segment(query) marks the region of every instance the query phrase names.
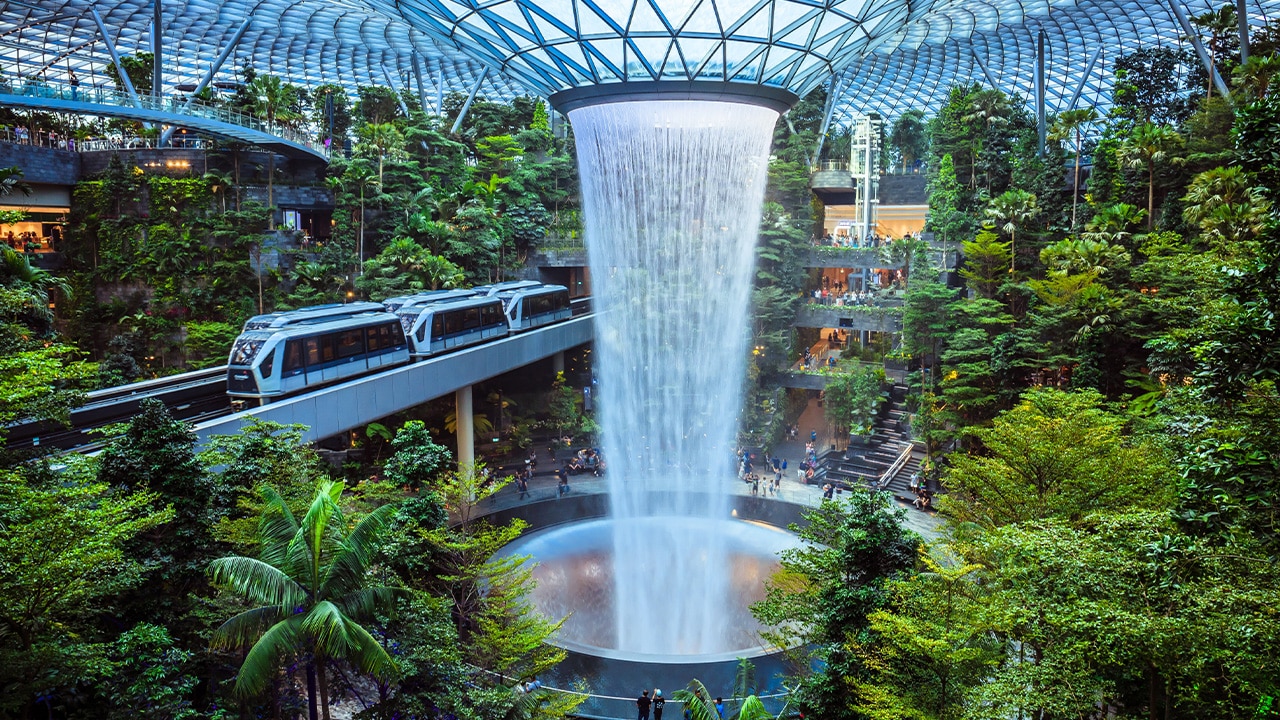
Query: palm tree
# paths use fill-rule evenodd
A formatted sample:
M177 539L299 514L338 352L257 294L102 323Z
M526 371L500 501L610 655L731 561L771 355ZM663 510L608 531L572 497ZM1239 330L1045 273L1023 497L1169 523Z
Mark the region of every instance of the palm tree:
M976 168L982 144L982 138L996 126L1008 122L1012 109L1007 95L997 89L983 89L974 93L970 100L970 112L961 117L963 122L982 121L984 133L975 140L976 144L971 150L971 187L976 187ZM990 189L990 173L987 177L988 192Z
M1065 111L1058 115L1049 134L1050 139L1057 141L1065 140L1074 136L1073 202L1070 228L1073 233L1076 226L1077 208L1079 193L1080 160L1083 134L1086 128L1096 122L1099 116L1095 108L1090 107Z
M1131 228L1142 223L1148 215L1147 211L1127 203L1118 203L1096 209L1095 213L1088 223L1082 236L1087 239L1107 241L1113 243L1125 241L1132 235Z
M52 322L53 318L49 308L49 292L56 289L66 298L71 298L72 288L67 279L43 269L33 266L26 255L0 244L0 285L25 293L33 314L41 316L46 322Z
M403 147L405 140L404 136L394 123L373 123L363 126L359 131L360 138L369 150L376 152L378 160L378 184L382 186L384 175L384 160L390 155L394 155Z
M1236 243L1253 238L1261 231L1270 214L1270 204L1259 189L1252 186L1241 168L1237 167L1217 168L1198 174L1188 186L1187 193L1182 199L1185 204L1183 218L1188 222L1199 226L1205 236L1229 243Z
M221 212L226 213L226 192L232 183L232 179L230 175L217 169L208 171L204 174L204 178L207 182L210 189L220 201Z
M882 245L879 252L881 259L891 264L900 265L903 273L904 287L909 284L913 260L922 256L927 259L927 253L930 248L926 241L912 236L905 236Z
M0 196L8 196L15 192L19 192L25 196L31 195L32 191L32 187L21 179L24 174L22 170L16 167L0 168Z
M1181 136L1170 127L1147 122L1135 127L1128 138L1118 148L1118 159L1128 167L1146 168L1148 177L1148 187L1147 228L1149 232L1153 229L1154 193L1154 173L1156 164L1167 159L1170 153L1181 141Z
M1214 83L1213 74L1217 69L1219 49L1222 44L1223 38L1230 36L1238 31L1238 25L1235 7L1229 3L1217 9L1191 19L1193 24L1208 31L1209 35L1208 42L1211 67L1207 81L1207 96L1212 96Z
M327 183L334 189L358 194L359 209L358 232L357 274L361 274L363 270L364 255L366 191L380 186L378 177L362 163L353 163L342 176L328 178Z
M1252 55L1244 65L1236 68L1232 73L1237 85L1250 99L1257 100L1265 98L1273 79L1280 70L1280 55Z
M291 123L299 117L293 108L297 100L297 93L294 87L283 82L277 75L257 75L247 89L251 99L254 112L268 123L269 130L274 131L279 123L284 124ZM273 184L275 153L268 150L268 205L272 210L269 228L274 229L274 215Z
M368 586L366 573L379 536L397 505L381 506L352 526L339 509L344 483L322 482L302 521L297 521L282 497L270 487L263 490L264 506L258 531L261 550L259 559L235 556L215 560L209 568L213 584L249 598L257 607L232 617L214 632L212 646L219 649L248 649L233 688L239 698L253 697L268 688L287 659L298 658L306 665L310 718L316 719L317 689L323 720L329 720L326 663L341 659L382 681L393 677L398 670L386 650L358 623L393 610L396 599L408 593L400 588Z
M1002 231L1010 235L1010 274L1014 273L1016 269L1016 233L1020 227L1038 215L1037 199L1034 194L1020 189L1011 189L991 200L985 212L986 216L997 223Z

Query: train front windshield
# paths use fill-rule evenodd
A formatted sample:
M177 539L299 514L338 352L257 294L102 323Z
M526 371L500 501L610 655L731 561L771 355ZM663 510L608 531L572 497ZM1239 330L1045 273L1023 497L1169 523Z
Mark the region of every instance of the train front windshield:
M239 366L250 366L265 342L265 339L253 338L242 338L236 340L231 351L229 362L230 365Z

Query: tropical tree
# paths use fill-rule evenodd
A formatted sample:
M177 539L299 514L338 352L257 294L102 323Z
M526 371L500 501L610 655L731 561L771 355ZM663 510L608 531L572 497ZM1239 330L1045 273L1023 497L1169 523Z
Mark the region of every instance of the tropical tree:
M258 538L261 549L259 558L233 556L213 561L209 571L214 584L250 599L257 607L234 616L215 631L211 642L216 649L248 649L235 682L235 694L244 699L264 692L288 659L298 659L305 665L311 718L317 718L317 699L324 719L329 720L328 664L343 659L376 679L385 680L396 675L396 665L381 644L360 623L392 612L398 598L408 596L406 591L396 588L369 585L366 574L381 532L397 507L393 503L379 507L352 525L339 508L344 483L321 482L302 520L297 520L284 499L270 486L261 491L265 504L260 519Z
M1252 55L1246 63L1236 68L1233 72L1233 78L1240 89L1251 100L1258 100L1266 97L1273 80L1280 68L1280 55Z
M894 240L880 247L880 255L883 260L889 263L902 266L904 285L909 285L914 261L917 269L928 264L928 253L930 249L928 242L920 238L911 236L906 236Z
M1010 274L1016 272L1016 234L1019 229L1039 214L1036 195L1021 189L1011 189L992 199L985 211L986 217L996 222L1000 230L1010 235Z
M394 158L401 154L405 141L404 135L393 122L367 124L359 128L358 135L366 151L376 155L378 162L377 182L380 187L384 184L384 162L389 157Z
M890 143L894 150L903 171L907 171L914 167L916 161L922 157L927 149L928 141L927 129L923 119L924 115L923 111L917 110L907 110L894 121L890 137Z
M274 131L278 124L289 125L301 117L293 109L299 99L296 88L273 75L257 75L246 89L250 96L252 111L267 122L270 130ZM275 163L275 152L268 152L267 186L268 190L267 206L272 209L269 228L274 229L274 209L273 186Z
M332 189L354 194L358 196L359 215L357 220L358 228L357 255L357 272L363 272L366 223L366 191L382 188L377 175L361 161L351 164L341 176L331 177L326 181Z
M1127 203L1117 203L1098 208L1086 226L1083 235L1086 239L1099 240L1115 243L1128 240L1132 235L1133 228L1141 224L1148 215L1147 211Z
M31 195L32 187L22 180L23 172L20 168L16 167L0 168L0 196L7 196L17 192L27 196Z
M1182 138L1176 131L1167 126L1146 122L1135 127L1128 138L1118 147L1117 156L1121 163L1129 167L1146 170L1148 182L1147 231L1153 230L1155 170L1158 164L1168 159L1171 153L1181 142Z
M1198 174L1187 188L1186 194L1182 199L1185 204L1183 219L1199 226L1205 237L1230 245L1253 238L1261 232L1270 215L1270 203L1265 197L1262 190L1253 186L1242 168L1236 166L1228 168L1217 168Z
M1049 133L1050 139L1060 141L1074 138L1074 156L1072 210L1070 230L1074 232L1076 225L1077 209L1079 193L1080 160L1084 131L1098 119L1098 113L1094 107L1068 110L1058 115Z

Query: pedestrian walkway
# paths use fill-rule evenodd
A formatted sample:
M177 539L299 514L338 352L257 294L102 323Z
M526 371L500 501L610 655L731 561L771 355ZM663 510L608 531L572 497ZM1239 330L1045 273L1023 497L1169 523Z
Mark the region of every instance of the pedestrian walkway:
M784 473L779 494L763 496L766 500L774 498L792 503L816 507L822 500L822 485L807 485L797 480L795 470L804 458L804 447L811 430L818 430L820 448L829 446L832 437L814 400L800 417L801 435L794 441L786 441L770 451L778 457L787 460L789 473ZM522 500L514 482L476 505L475 516L481 516L524 504L559 500L554 470L559 465L542 460L529 485L528 497ZM936 516L916 511L900 500L895 498L894 505L910 509L902 524L930 540L940 534L941 522ZM599 494L608 492L607 480L584 473L569 478L570 494ZM750 485L746 482L728 481L729 491L735 495L750 496ZM513 467L516 461L509 460L501 463L496 462L491 465L496 471L499 466Z

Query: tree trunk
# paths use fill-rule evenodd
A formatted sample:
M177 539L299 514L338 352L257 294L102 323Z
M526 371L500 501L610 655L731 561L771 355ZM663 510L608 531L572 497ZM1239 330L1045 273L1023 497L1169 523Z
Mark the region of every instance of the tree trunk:
M320 695L321 710L322 720L330 720L329 700L327 682L327 674L325 670L324 663L317 663L316 669L318 677L318 683Z
M1154 163L1149 163L1149 178L1148 201L1148 232L1152 232L1154 219L1153 210L1154 186Z
M309 720L319 720L317 706L316 669L314 661L307 663L306 668L309 713L308 716Z
M1073 199L1071 221L1071 231L1074 233L1076 225L1078 198L1078 192L1080 161L1081 143L1080 133L1077 130L1077 139L1074 166L1073 189Z
M274 152L269 152L268 159L268 195L269 223L269 229L275 230L275 215L273 195L274 157Z

